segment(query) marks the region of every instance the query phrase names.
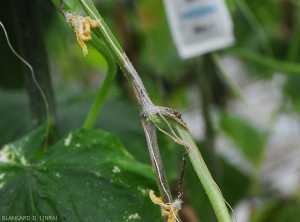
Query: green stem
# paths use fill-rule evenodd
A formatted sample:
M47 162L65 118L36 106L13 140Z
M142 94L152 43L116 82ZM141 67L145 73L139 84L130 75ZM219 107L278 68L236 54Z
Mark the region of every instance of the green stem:
M168 117L168 121L181 139L189 145L189 152L188 154L194 168L207 194L212 205L218 221L223 222L232 221L224 201L224 198L219 188L213 179L200 153L199 149L195 143L187 128L184 127Z
M101 87L98 92L94 102L90 111L84 123L83 128L90 129L92 128L96 120L105 98L114 80L116 72L116 64L110 53L107 49L104 43L100 40L92 33L92 40L90 41L91 45L103 55L107 62L108 68L106 76L104 81Z
M275 70L284 72L286 74L294 73L296 74L300 74L300 65L295 63L289 62L283 62L273 58L266 56L261 55L250 50L242 48L232 47L234 48L229 48L221 51L228 53L236 55L240 57L251 61L264 66L271 68Z
M90 41L89 41L94 48L105 58L108 66L108 70L107 71L106 76L102 85L98 92L93 104L87 116L83 125L83 128L90 129L92 128L95 123L96 120L101 108L105 98L114 80L116 73L116 64L112 56L106 46L100 39L98 39L100 38L93 33L91 34L92 38ZM59 8L59 0L52 0L52 1L56 8L60 11ZM70 8L64 2L63 4L66 11L70 10Z
M132 84L130 80L130 74L126 68L124 66L125 63L129 61L126 60L128 59L124 51L103 19L96 8L91 0L78 0L80 4L86 13L88 15L92 18L95 19L99 19L100 21L100 26L99 26L95 28L96 32L96 33L103 41L113 56L125 75L132 87Z
M124 54L123 50L105 22L104 20L98 12L93 3L91 0L78 0L85 12L94 19L99 19L101 24L101 25L95 28L96 32L96 33L104 42L109 49L113 54L119 65L123 65L124 62L122 54Z
M243 14L256 34L258 35L262 49L266 52L264 53L268 54L269 56L273 56L274 55L273 52L272 47L269 41L265 32L258 21L255 16L251 11L247 4L244 0L235 0L235 2L240 9Z

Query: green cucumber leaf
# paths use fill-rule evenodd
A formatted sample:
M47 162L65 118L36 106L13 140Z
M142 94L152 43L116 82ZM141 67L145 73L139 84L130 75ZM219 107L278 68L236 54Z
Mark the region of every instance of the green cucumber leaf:
M49 148L43 159L35 159L35 154L38 150L43 148L43 142L45 134L45 128L41 127L16 142L5 145L0 152L0 215L7 218L20 215L27 216L33 221L35 217L47 221L47 216L54 216L59 221L162 221L163 217L160 215L159 208L150 202L149 190L157 188L152 170L150 166L137 162L124 148L119 139L114 135L103 131L78 129L69 132L65 137Z

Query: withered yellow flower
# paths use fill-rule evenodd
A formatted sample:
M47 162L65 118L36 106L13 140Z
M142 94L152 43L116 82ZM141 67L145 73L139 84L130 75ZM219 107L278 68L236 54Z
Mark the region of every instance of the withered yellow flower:
M154 191L150 190L149 195L152 202L161 206L161 211L163 216L167 216L168 218L167 222L174 222L179 221L177 218L178 212L181 208L182 200L176 199L173 203L169 204L164 203L161 197L159 199L154 193Z
M91 27L94 28L100 26L100 21L98 20L91 19L89 16L85 17L77 15L75 15L71 12L66 12L65 17L68 23L74 27L74 31L76 34L77 40L81 47L83 51L84 56L86 56L88 54L88 50L86 45L85 42L92 39L91 34Z

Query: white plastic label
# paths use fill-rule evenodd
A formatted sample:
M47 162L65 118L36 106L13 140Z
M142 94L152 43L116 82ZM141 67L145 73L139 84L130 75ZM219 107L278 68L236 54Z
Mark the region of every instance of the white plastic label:
M224 0L164 0L168 18L174 42L181 58L185 59L230 46L234 43L233 26L230 15Z

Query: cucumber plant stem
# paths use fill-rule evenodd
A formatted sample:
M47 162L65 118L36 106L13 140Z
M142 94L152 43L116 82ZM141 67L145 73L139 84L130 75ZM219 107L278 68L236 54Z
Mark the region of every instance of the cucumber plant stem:
M169 119L173 124L173 128L181 130L177 131L183 141L175 140L181 144L186 144L190 150L188 154L193 164L194 168L208 195L217 217L220 222L226 222L231 221L231 219L220 190L212 178L204 162L198 149L193 140L185 123L181 119L181 115L176 111L169 108L155 106L150 99L141 79L133 66L121 47L93 4L92 0L78 0L87 15L100 22L100 26L95 28L97 34L104 42L119 65L124 73L127 79L132 87L139 104L142 110L141 116L141 120L145 133L149 151L151 157L153 169L156 173L159 188L166 204L171 204L171 197L162 165L161 159L158 157L159 151L158 145L156 139L156 135L155 128L158 117L154 116L160 116L169 127ZM53 0L59 10L59 6L57 0ZM175 131L171 128L173 135Z
M108 68L105 79L98 92L94 102L86 119L82 128L91 129L95 123L96 120L103 103L106 96L114 80L116 72L116 64L110 53L107 49L104 43L100 40L92 33L92 41L90 41L90 42L94 48L95 48L103 55L107 62Z

